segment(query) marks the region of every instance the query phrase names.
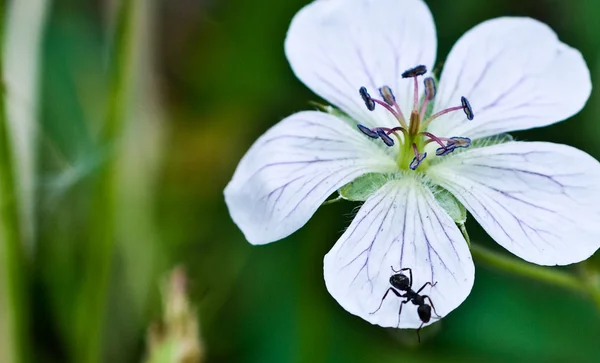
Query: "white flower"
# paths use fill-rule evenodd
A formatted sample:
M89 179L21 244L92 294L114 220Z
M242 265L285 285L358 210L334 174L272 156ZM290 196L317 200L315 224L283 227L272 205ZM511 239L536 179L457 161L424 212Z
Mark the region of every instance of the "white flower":
M387 327L416 328L422 323L413 304L406 304L398 322L399 299L391 293L374 314L390 284L391 269L412 268L414 291L427 282L436 283L420 292L429 296L440 316L445 316L467 298L474 281L474 267L466 241L448 212L448 190L501 246L525 260L542 265L565 265L586 259L600 247L600 165L594 158L572 147L544 142L515 142L504 137L488 138L510 131L545 126L570 117L585 105L591 90L589 71L580 53L561 42L548 26L529 18L499 18L482 23L465 34L454 47L445 62L436 93L434 80L417 76L433 66L436 55L436 36L432 16L422 0L318 0L304 7L292 20L285 44L286 55L296 76L315 92L344 112L300 112L281 121L259 138L243 158L224 194L231 216L252 244L265 244L286 237L305 224L320 205L335 191L356 186L366 201L347 230L324 258L324 274L328 290L346 310L372 323Z

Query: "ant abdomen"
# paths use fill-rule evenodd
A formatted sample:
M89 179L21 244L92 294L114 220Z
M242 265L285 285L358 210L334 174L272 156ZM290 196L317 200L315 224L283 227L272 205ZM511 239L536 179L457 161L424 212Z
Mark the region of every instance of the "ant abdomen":
M419 305L417 309L418 315L420 319L423 323L427 323L430 321L431 317L431 310L432 310L431 306L427 304L422 304L424 305Z

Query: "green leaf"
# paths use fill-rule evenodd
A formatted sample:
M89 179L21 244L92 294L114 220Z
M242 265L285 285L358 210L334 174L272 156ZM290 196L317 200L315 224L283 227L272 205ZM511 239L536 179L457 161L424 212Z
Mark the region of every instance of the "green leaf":
M461 225L465 223L467 218L467 213L465 208L451 193L446 190L441 188L437 188L437 189L433 191L436 200L443 209L448 213L455 223Z
M362 176L347 184L338 190L341 197L347 200L354 201L365 201L385 184L386 184L389 178L384 174L374 173L370 173Z

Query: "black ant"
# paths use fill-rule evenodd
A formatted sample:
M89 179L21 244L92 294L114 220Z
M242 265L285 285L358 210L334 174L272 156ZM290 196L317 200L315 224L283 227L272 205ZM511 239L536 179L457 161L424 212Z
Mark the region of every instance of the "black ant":
M412 288L413 278L411 268L403 268L397 271L392 266L391 270L396 273L390 277L389 281L392 286L386 291L381 300L379 307L374 312L370 313L373 314L380 310L384 300L390 291L394 293L397 297L406 298L406 300L402 301L399 308L398 319L398 326L399 324L403 305L410 302L418 306L417 312L422 323L417 330L418 341L420 342L420 331L423 325L431 320L431 312L432 308L437 318L441 318L437 312L430 297L426 295L420 295L420 292L428 285L434 287L437 283L426 282L416 293ZM409 270L409 277L400 272ZM403 294L398 291L398 290L406 292ZM426 303L426 298L429 303Z

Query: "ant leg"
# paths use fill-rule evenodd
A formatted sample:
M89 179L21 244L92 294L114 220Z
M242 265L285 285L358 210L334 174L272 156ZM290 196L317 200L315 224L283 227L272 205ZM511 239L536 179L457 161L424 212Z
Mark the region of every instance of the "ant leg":
M418 294L428 285L432 286L430 287L435 287L437 283L438 282L433 283L429 282L426 282L416 293Z
M380 303L379 307L374 311L370 313L371 315L379 311L382 305L384 300L390 291L391 291L398 297L402 297L400 293L393 288L390 287L383 296Z
M433 303L430 297L426 295L421 296L425 299L426 298L429 302L429 303L432 307L435 314L436 314L437 318L441 318L441 317L437 312Z
M401 316L402 309L404 304L408 303L410 300L407 299L407 300L402 301L399 308L398 319L397 329L398 328L399 328Z
M420 331L424 324L424 323L423 321L417 330L418 341L419 343L421 342L420 335Z

